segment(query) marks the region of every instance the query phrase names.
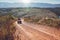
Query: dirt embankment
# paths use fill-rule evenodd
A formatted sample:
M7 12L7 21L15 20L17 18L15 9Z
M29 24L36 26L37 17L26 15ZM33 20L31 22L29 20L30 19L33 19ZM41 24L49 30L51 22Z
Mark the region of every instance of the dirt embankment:
M15 25L14 25L14 23L16 20L13 17L10 17L10 16L2 16L2 17L0 17L0 40L18 40L18 36L19 34L16 34L18 33ZM17 32L17 33L16 32ZM19 39L20 40L20 39Z

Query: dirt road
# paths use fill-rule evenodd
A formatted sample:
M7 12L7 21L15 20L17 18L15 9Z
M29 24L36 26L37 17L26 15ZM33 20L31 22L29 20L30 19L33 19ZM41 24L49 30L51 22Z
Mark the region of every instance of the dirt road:
M54 29L53 28L53 32L52 29L46 28L44 26L44 28L41 26L36 25L23 22L22 24L18 24L17 22L15 23L18 29L19 31L20 29L21 35L21 40L59 40L60 38L59 36L60 34L53 34L56 33ZM58 32L57 29L56 31Z

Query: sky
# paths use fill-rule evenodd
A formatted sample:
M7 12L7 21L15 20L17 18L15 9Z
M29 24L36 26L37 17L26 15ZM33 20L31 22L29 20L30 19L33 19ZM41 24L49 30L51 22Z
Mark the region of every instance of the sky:
M28 3L47 3L56 4L60 4L60 0L0 0L0 2L4 2L15 3L25 3L23 2Z

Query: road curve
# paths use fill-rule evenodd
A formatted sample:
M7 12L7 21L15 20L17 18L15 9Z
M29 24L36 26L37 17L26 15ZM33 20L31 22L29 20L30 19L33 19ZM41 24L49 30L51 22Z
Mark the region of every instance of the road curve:
M37 28L33 27L33 25L31 25L29 26L29 24L28 23L19 24L16 21L15 24L19 30L23 30L21 31L24 36L24 38L22 38L22 36L21 36L21 40L59 40L59 38L56 38L56 36L53 35L53 36L49 34L47 34L48 32L45 33L45 31L42 32L42 31L39 31L40 29L38 29L38 27ZM27 25L26 25L27 24ZM41 29L42 30L42 29Z

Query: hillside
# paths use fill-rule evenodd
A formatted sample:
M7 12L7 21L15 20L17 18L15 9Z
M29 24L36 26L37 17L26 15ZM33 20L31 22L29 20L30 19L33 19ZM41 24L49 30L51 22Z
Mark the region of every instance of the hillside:
M16 35L19 36L16 34L15 34L17 30L15 24L13 23L17 20L12 17L8 15L5 16L1 16L0 19L0 40L13 40L17 39Z
M24 16L31 16L42 17L53 17L57 18L58 16L53 12L49 10L41 8L39 9L35 8L31 8L27 13L28 14Z
M54 12L48 9L43 9L41 8L41 9L34 9L34 8L29 11L28 14L23 17L24 21L31 22L31 23L39 24L39 25L47 25L47 26L56 27L56 28L60 28L59 26L60 26L60 23L59 23L60 22L60 19L58 18L59 15L58 15L59 13L56 13L57 11L55 10ZM56 12L55 12L56 11ZM59 12L59 11L58 12Z
M60 8L49 8L48 10L52 11L53 12L59 16L60 16Z
M40 40L40 38L41 38L41 40L42 40L42 38L45 40L46 39L48 40L48 39L55 39L55 36L54 35L58 35L58 37L56 37L60 39L60 35L59 35L60 34L59 31L56 31L57 29L52 28L52 27L58 28L59 29L60 28L60 19L59 19L60 13L59 13L60 11L59 11L60 9L59 8L53 9L52 8L8 8L6 9L6 8L2 8L0 9L0 40L30 40L30 39L32 40L33 39L36 40L36 39L39 39ZM21 25L15 22L17 22L17 19L16 18L23 18L25 22L27 22L27 24L32 23L30 24L30 27L28 25L26 25L26 23L25 24L23 23ZM49 29L49 30L47 30L47 31L45 30L42 32L41 31L38 31L42 29L39 29L40 28L40 26L37 27L37 25L35 25L35 24L42 25L41 28L43 29L46 24L46 28L45 29L47 28L47 29ZM51 32L51 29L52 29L52 34L54 34L52 36L51 35L47 35L49 32ZM36 30L34 28L33 25L31 25L32 24L34 23L34 26L36 26ZM48 27L51 27L51 29L48 28ZM46 32L48 31L48 33L46 34ZM32 36L30 35L31 32ZM46 31L45 33L43 32ZM38 28L39 30L37 30ZM33 35L36 34L36 35ZM40 37L43 36L43 37ZM54 32L56 32L54 33ZM27 34L27 33L29 33ZM41 35L41 34L43 34ZM38 38L37 37L38 36ZM52 36L54 36L52 37ZM54 30L53 30L54 29ZM35 32L36 31L36 32ZM56 33L56 34L55 34ZM47 36L47 37L46 37ZM33 38L32 38L33 37ZM51 37L51 38L50 38Z
M14 16L18 18L27 18L29 22L30 21L33 22L37 22L38 23L41 18L42 21L42 18L44 22L45 18L48 18L50 20L51 19L51 20L56 19L60 20L60 19L58 19L60 15L60 10L59 12L60 9L58 8L8 8L10 9L6 8L8 9L4 8L2 9L1 7L0 12L1 17L2 16L7 15L9 14ZM30 18L32 20L29 20ZM54 18L52 19L50 18ZM50 25L49 23L48 25ZM55 22L55 21L54 20L54 22ZM56 24L57 24L57 23L56 22Z
M44 14L45 16L52 15L58 16L60 13L59 8L53 8L55 9L51 8L50 9L48 8L1 8L0 11L0 16L5 15L11 14L17 17L22 17L26 15L39 15L37 14L42 15Z

